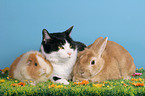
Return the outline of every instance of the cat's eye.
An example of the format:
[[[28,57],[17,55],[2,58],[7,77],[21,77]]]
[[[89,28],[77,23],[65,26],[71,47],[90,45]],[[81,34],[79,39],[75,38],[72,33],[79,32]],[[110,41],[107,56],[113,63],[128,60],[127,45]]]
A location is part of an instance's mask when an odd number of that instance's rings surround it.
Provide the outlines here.
[[[91,63],[91,65],[94,65],[95,64],[95,60],[92,60]]]
[[[35,67],[36,66],[39,64],[35,63]]]
[[[59,46],[58,48],[60,49],[64,49],[64,47]]]
[[[72,48],[72,45],[70,45],[70,48]]]

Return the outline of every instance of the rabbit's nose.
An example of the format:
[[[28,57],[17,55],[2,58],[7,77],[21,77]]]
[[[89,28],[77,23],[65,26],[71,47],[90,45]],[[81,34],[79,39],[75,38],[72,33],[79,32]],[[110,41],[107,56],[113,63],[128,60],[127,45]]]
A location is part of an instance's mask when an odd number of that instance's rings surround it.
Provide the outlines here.
[[[84,72],[81,72],[81,74],[84,74]]]
[[[84,73],[86,72],[80,72],[83,77],[84,75]]]

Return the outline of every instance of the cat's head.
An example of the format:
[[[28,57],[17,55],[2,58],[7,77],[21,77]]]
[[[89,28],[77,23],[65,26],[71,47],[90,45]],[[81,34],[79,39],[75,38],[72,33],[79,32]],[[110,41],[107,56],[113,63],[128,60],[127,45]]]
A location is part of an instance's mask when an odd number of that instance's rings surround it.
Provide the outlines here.
[[[76,49],[75,42],[71,39],[70,35],[73,28],[73,26],[71,27],[65,31],[64,32],[50,33],[45,29],[44,28],[42,32],[43,36],[43,37],[41,45],[41,51],[46,57],[46,59],[48,54],[49,56],[52,55],[53,57],[65,59],[65,58],[68,59],[66,58],[71,58],[74,53]]]

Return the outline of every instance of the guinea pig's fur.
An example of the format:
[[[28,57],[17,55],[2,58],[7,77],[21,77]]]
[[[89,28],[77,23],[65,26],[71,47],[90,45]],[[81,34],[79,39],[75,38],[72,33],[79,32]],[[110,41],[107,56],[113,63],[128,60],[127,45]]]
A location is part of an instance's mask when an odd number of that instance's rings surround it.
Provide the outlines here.
[[[9,74],[8,72],[10,78],[18,79],[18,80],[22,81],[26,80],[31,81],[36,84],[36,83],[40,82],[44,82],[48,80],[53,70],[53,68],[50,62],[46,60],[42,54],[40,52],[36,51],[30,51],[28,52],[23,54],[16,59],[11,65],[9,70]]]
[[[135,74],[135,65],[132,57],[127,50],[120,45],[112,41],[108,41],[108,40],[107,36],[104,40],[101,36],[100,38],[96,39],[96,41],[85,49],[84,51],[78,53],[78,57],[75,66],[74,64],[73,73],[73,81],[81,81],[85,79],[94,82],[101,82],[106,80],[119,79],[123,78],[126,79],[130,79],[130,77],[134,72]]]

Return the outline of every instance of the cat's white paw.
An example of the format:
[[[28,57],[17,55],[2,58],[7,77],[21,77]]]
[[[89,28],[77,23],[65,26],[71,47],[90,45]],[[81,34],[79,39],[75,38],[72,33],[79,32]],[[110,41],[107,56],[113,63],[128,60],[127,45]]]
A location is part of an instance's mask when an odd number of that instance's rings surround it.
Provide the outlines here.
[[[53,75],[51,79],[52,82],[56,83],[60,83],[66,85],[70,84],[69,83],[67,80],[62,78],[62,77],[55,75]]]
[[[54,82],[59,83],[66,85],[69,85],[69,82],[68,81],[64,79],[61,79]]]

